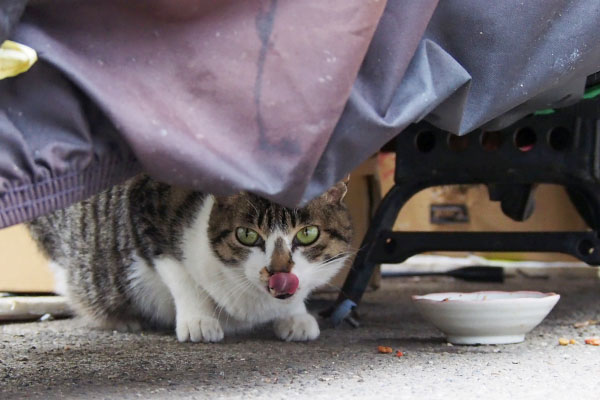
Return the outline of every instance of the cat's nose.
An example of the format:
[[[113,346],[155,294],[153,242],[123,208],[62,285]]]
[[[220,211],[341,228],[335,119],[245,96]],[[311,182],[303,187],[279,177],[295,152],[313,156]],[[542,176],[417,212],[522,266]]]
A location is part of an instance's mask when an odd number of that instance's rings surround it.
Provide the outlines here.
[[[272,253],[270,263],[267,269],[270,274],[274,274],[280,272],[290,272],[294,266],[290,249],[286,245],[282,238],[278,238],[275,243],[273,252]]]
[[[293,268],[295,263],[291,262],[290,263],[280,264],[270,264],[267,268],[268,272],[272,275],[276,273],[284,272],[287,273],[291,272],[292,268]]]

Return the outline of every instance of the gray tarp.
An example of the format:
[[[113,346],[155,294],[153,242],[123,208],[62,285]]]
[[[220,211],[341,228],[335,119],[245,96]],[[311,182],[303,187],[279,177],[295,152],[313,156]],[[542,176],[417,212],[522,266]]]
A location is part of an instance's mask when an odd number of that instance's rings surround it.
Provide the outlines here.
[[[231,1],[189,0],[173,2],[165,0],[39,0],[31,2],[8,37],[36,49],[41,60],[27,73],[0,82],[0,226],[19,222],[82,198],[142,170],[164,181],[222,194],[245,189],[290,206],[316,195],[354,168],[409,124],[424,118],[442,128],[461,135],[481,126],[497,129],[537,109],[571,104],[581,96],[586,76],[600,70],[600,2],[596,0],[551,0],[490,2],[483,0],[410,1],[406,0],[307,0]],[[18,18],[20,1],[0,1],[0,35]]]

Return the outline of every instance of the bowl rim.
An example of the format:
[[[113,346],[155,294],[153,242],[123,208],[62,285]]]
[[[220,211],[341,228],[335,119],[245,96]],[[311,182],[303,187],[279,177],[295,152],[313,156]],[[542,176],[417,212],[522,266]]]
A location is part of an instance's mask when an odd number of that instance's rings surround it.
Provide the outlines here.
[[[509,291],[493,290],[491,291],[457,292],[438,292],[421,295],[412,295],[411,298],[413,302],[422,302],[434,304],[446,304],[450,303],[455,304],[459,303],[482,304],[512,302],[517,301],[521,302],[522,301],[529,302],[552,298],[560,298],[560,294],[553,292],[527,291]],[[459,294],[462,295],[467,294],[471,295],[476,294],[486,294],[488,293],[517,294],[540,294],[543,296],[533,297],[517,297],[481,300],[465,299],[444,299],[438,300],[427,298],[424,296],[437,295],[455,295]]]

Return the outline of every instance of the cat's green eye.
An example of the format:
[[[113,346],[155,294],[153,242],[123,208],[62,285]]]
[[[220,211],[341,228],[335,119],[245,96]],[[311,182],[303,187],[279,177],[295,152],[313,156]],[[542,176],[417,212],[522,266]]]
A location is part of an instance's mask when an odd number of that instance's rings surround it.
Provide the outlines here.
[[[313,243],[318,239],[319,235],[319,230],[317,226],[308,226],[301,229],[296,235],[296,239],[299,244],[304,245],[309,245]]]
[[[249,228],[241,227],[236,228],[236,236],[239,241],[243,244],[247,246],[251,246],[255,245],[260,237],[257,232]]]

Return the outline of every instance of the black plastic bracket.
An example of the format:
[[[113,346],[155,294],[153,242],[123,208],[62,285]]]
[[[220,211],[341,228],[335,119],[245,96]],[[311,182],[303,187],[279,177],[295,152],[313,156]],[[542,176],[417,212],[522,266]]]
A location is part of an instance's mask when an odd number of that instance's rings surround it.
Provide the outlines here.
[[[541,252],[550,251],[569,254],[589,264],[600,265],[600,240],[594,232],[401,232],[383,231],[379,235],[368,257],[370,262],[378,263],[396,263],[401,262],[416,254],[429,251],[460,251],[497,252],[509,250],[515,252]]]
[[[545,115],[531,115],[500,131],[488,131],[478,130],[461,137],[448,133],[425,122],[414,124],[395,138],[392,144],[396,154],[395,184],[383,199],[375,213],[334,308],[348,300],[358,305],[377,263],[398,263],[415,254],[436,250],[461,251],[513,251],[559,252],[569,254],[591,265],[600,264],[600,110],[600,96]],[[492,197],[502,202],[504,212],[516,220],[523,220],[530,214],[533,206],[531,191],[538,183],[550,183],[565,186],[571,199],[591,230],[582,232],[393,232],[392,227],[400,210],[411,197],[421,190],[432,186],[458,184],[486,184],[491,189]]]

